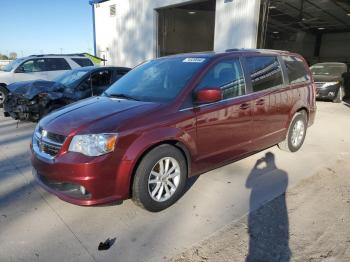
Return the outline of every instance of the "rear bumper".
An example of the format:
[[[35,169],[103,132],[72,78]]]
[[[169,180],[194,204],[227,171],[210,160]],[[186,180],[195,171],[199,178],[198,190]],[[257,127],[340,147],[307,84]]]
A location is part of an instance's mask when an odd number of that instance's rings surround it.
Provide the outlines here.
[[[332,100],[336,98],[337,96],[339,91],[339,87],[334,87],[330,88],[327,88],[323,89],[319,88],[316,89],[316,99],[328,99]]]

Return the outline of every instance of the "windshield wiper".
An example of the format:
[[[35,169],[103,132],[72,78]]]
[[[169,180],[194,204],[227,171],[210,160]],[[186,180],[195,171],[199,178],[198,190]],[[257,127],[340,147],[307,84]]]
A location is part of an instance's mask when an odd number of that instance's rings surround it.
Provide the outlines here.
[[[140,100],[128,95],[124,94],[109,94],[105,92],[103,94],[108,97],[116,98],[120,98],[129,100],[140,101]]]

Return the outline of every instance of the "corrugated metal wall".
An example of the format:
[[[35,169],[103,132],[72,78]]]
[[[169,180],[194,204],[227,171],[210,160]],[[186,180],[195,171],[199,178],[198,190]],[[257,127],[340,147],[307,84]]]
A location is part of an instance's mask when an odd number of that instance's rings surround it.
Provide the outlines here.
[[[195,2],[186,0],[111,0],[95,6],[96,35],[97,49],[97,55],[105,55],[108,64],[127,66],[134,66],[146,60],[156,57],[157,45],[157,8],[161,8],[182,3]],[[257,28],[259,12],[260,0],[217,0],[216,7],[215,44],[215,50],[224,50],[230,48],[240,48],[242,47],[251,48],[256,46]],[[111,4],[116,4],[116,17],[110,17],[109,12],[109,8]]]

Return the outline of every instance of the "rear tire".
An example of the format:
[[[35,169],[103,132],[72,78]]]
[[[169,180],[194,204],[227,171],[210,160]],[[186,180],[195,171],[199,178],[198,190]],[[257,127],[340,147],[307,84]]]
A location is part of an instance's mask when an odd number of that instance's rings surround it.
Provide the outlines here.
[[[0,87],[0,108],[2,108],[5,100],[9,92],[8,91],[5,87],[1,86]]]
[[[302,146],[304,142],[306,134],[307,128],[307,116],[305,111],[301,111],[296,113],[293,118],[288,129],[287,135],[286,139],[282,142],[278,144],[278,146],[281,150],[289,152],[297,152]]]
[[[158,212],[167,208],[175,203],[183,194],[187,177],[187,164],[184,156],[180,150],[173,146],[167,144],[163,144],[153,149],[143,157],[136,170],[132,188],[132,198],[134,203],[147,210],[153,212]]]
[[[333,100],[334,103],[340,103],[342,102],[343,94],[342,87],[340,87],[338,91],[337,95]]]

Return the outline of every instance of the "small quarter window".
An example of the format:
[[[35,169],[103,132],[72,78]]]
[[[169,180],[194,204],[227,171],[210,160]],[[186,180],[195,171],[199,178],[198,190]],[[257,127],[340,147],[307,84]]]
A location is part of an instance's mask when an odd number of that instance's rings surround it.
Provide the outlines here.
[[[233,60],[226,60],[219,63],[213,66],[205,76],[197,88],[198,89],[209,87],[217,87],[222,89],[223,93],[223,98],[226,99],[244,95],[245,93],[245,83],[244,79],[241,65],[239,59],[235,59]]]
[[[271,88],[277,88],[283,86],[283,79],[281,67],[279,62],[276,56],[259,56],[255,57],[247,57],[246,62],[247,60],[247,65],[251,78],[254,93],[256,92]]]
[[[290,84],[296,84],[306,82],[311,80],[310,76],[307,72],[304,61],[301,59],[297,57],[291,56],[282,56],[282,58],[285,64]]]

